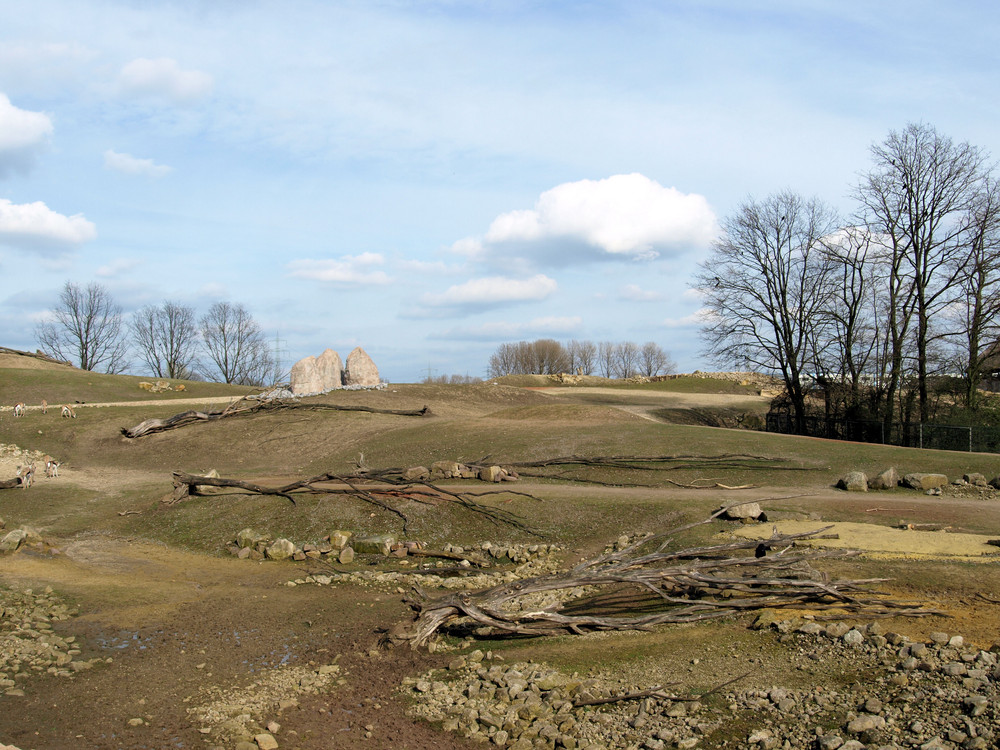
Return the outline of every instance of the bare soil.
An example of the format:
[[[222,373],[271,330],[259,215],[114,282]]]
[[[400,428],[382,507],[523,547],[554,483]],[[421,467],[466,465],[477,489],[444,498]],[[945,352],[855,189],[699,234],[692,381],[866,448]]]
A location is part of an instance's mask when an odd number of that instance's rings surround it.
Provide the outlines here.
[[[221,691],[237,689],[246,699],[267,701],[280,748],[468,748],[473,743],[410,718],[396,689],[404,678],[447,665],[452,654],[380,648],[383,631],[409,616],[401,593],[350,586],[286,586],[289,580],[332,570],[320,562],[286,563],[241,561],[229,556],[191,552],[140,538],[98,532],[46,538],[53,549],[0,557],[0,585],[11,588],[40,590],[48,585],[79,608],[78,617],[53,625],[58,634],[76,636],[84,659],[99,658],[104,662],[68,678],[39,673],[23,681],[24,696],[0,695],[0,741],[22,748],[204,748],[215,742],[188,710],[208,702]],[[675,506],[760,499],[785,516],[774,522],[826,526],[825,518],[870,519],[872,523],[840,523],[835,530],[850,547],[900,553],[877,564],[894,580],[883,588],[902,597],[933,593],[933,603],[953,617],[887,623],[916,637],[936,629],[960,633],[986,648],[1000,640],[1000,568],[987,557],[969,574],[959,557],[971,555],[966,536],[950,532],[895,531],[888,528],[902,520],[1000,531],[1000,502],[991,496],[931,498],[913,493],[889,493],[859,497],[831,490],[826,476],[796,477],[785,485],[764,485],[741,493],[707,492],[680,488],[636,489],[524,482],[516,489],[540,494],[604,525],[596,537],[612,542],[618,534],[642,531],[637,510],[627,517],[604,511],[619,501],[648,506],[647,527],[668,523]],[[551,658],[572,665],[583,660],[633,679],[657,680],[666,673],[681,681],[677,689],[718,682],[718,672],[700,674],[690,668],[693,653],[710,664],[721,637],[741,645],[746,622],[666,629],[653,634],[602,634],[580,639],[562,638],[553,643],[509,641],[485,643],[511,660]],[[341,682],[318,694],[298,693],[297,704],[278,710],[278,695],[262,684],[262,675],[338,664]],[[59,479],[68,486],[117,498],[159,474],[150,469],[111,472],[80,465]],[[567,563],[601,550],[592,541],[564,539]],[[511,389],[484,390],[492,410],[523,403]],[[747,401],[747,396],[671,394],[675,403]],[[289,470],[294,449],[275,436],[276,476]],[[906,578],[906,566],[918,556],[924,575],[939,580],[915,589]],[[763,690],[784,678],[780,660],[755,676]],[[436,411],[459,414],[469,406],[454,399]],[[173,445],[167,435],[135,451]],[[0,495],[0,515],[6,515],[12,490]],[[730,653],[722,652],[729,669],[740,668]],[[869,572],[863,559],[847,573]],[[374,560],[362,560],[354,569],[370,569]],[[135,502],[135,509],[148,513],[149,502]],[[194,399],[175,403],[209,403],[221,399]],[[752,645],[746,659],[763,659]],[[230,433],[234,447],[240,434],[241,426]],[[488,423],[499,435],[502,419]]]

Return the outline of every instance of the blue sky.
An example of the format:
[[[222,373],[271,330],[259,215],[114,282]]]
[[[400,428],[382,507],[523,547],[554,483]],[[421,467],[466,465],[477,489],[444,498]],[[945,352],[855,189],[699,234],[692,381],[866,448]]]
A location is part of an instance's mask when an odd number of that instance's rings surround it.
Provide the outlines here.
[[[912,121],[1000,154],[1000,12],[992,2],[754,2],[750,0],[631,2],[337,2],[0,0],[0,336],[0,345],[34,350],[34,325],[45,318],[65,280],[103,283],[127,311],[169,299],[204,311],[218,299],[244,303],[281,347],[286,364],[331,346],[342,354],[363,345],[390,382],[415,382],[429,373],[485,375],[489,356],[502,342],[542,338],[658,342],[684,370],[705,369],[695,319],[699,303],[687,286],[723,219],[745,199],[788,188],[851,212],[850,189],[867,165],[869,146]]]

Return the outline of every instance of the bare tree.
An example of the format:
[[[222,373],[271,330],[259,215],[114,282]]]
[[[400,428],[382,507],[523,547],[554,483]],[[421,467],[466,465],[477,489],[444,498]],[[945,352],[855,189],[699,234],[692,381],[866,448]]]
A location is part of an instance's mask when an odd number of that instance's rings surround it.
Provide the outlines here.
[[[873,166],[855,191],[870,230],[883,237],[889,249],[892,273],[890,283],[897,286],[900,299],[895,302],[895,321],[890,321],[893,345],[887,413],[891,419],[892,394],[902,377],[904,335],[900,335],[911,323],[903,315],[913,315],[917,387],[921,422],[927,420],[929,413],[928,393],[929,347],[933,342],[932,319],[955,299],[958,288],[957,281],[971,248],[974,231],[974,211],[982,191],[986,167],[985,152],[966,143],[956,144],[927,124],[910,124],[901,132],[892,131],[884,142],[872,147]]]
[[[597,356],[597,347],[592,341],[586,340],[581,341],[574,340],[569,343],[568,349],[571,358],[570,363],[570,368],[573,372],[577,372],[584,375],[589,375],[593,374],[595,368]]]
[[[597,346],[597,367],[601,376],[608,378],[614,377],[616,371],[615,367],[616,363],[616,343],[609,341],[602,341]]]
[[[135,312],[130,322],[132,339],[140,357],[154,376],[162,378],[187,379],[192,373],[198,346],[198,332],[194,309],[168,301],[159,306],[146,306]]]
[[[815,328],[823,324],[823,311],[828,308],[830,261],[819,242],[836,228],[834,214],[816,199],[806,201],[791,192],[783,192],[759,201],[749,199],[723,223],[724,232],[696,277],[696,286],[702,292],[708,313],[703,330],[707,353],[718,362],[780,373],[791,403],[797,432],[804,432],[805,396],[816,342],[824,338]]]
[[[222,382],[246,385],[266,385],[267,378],[273,372],[272,355],[260,326],[243,305],[217,301],[200,320],[201,333],[211,365],[210,375],[217,375]]]
[[[128,352],[122,325],[122,310],[102,284],[90,283],[84,288],[67,280],[60,294],[59,301],[53,312],[55,320],[41,323],[36,327],[36,337],[43,351],[58,359],[74,362],[82,369],[91,371],[100,370],[110,373],[122,373],[128,366]]]
[[[654,342],[646,342],[642,347],[639,353],[639,367],[640,373],[648,377],[653,377],[662,374],[672,373],[676,368],[676,366],[669,356],[659,345]]]
[[[640,360],[640,349],[633,341],[619,342],[615,347],[615,358],[614,371],[619,378],[626,379],[632,377],[637,374]]]

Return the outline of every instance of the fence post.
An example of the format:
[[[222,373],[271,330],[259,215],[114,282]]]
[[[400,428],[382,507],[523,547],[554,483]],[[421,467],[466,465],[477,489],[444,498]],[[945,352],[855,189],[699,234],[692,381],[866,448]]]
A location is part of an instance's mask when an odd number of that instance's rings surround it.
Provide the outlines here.
[[[969,430],[969,452],[973,452],[973,429],[970,425]]]
[[[922,422],[918,423],[919,431],[918,429],[919,437],[919,448],[922,449],[923,447],[923,441],[922,426],[923,428]]]

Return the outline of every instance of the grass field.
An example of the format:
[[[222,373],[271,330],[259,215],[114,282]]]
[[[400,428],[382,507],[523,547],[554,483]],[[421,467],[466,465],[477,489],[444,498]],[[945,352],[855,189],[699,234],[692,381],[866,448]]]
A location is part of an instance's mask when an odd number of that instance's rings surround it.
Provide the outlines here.
[[[731,407],[731,402],[759,410],[762,399],[748,386],[693,377],[633,386],[608,382],[561,389],[528,377],[473,385],[396,384],[380,391],[338,391],[303,402],[399,410],[430,409],[425,417],[343,411],[288,410],[203,423],[130,441],[120,429],[192,408],[182,398],[215,398],[221,406],[249,389],[189,382],[185,393],[148,394],[137,387],[142,378],[91,374],[65,367],[0,368],[0,444],[53,455],[63,462],[59,479],[40,479],[28,490],[0,490],[0,515],[8,528],[34,527],[57,553],[28,552],[0,558],[0,584],[15,588],[52,588],[81,607],[80,618],[59,627],[78,636],[86,655],[115,655],[114,664],[71,683],[39,676],[40,688],[22,699],[15,720],[0,699],[0,740],[28,743],[30,723],[46,725],[33,747],[61,747],[71,735],[85,734],[88,747],[155,747],[130,728],[102,740],[102,719],[93,716],[86,702],[97,695],[105,713],[122,727],[139,708],[121,680],[168,684],[162,697],[144,696],[187,747],[202,742],[183,711],[194,685],[232,685],[246,677],[246,656],[226,646],[219,634],[243,632],[242,648],[259,656],[284,649],[294,663],[317,662],[336,651],[362,675],[373,669],[390,683],[442,661],[433,655],[380,657],[378,663],[362,662],[383,629],[408,616],[400,594],[349,587],[282,587],[287,579],[324,569],[317,563],[257,563],[232,559],[224,545],[246,526],[297,542],[317,542],[335,529],[402,535],[400,517],[356,498],[331,495],[297,496],[295,500],[227,491],[168,505],[174,470],[277,484],[322,473],[427,466],[438,460],[504,465],[571,456],[662,456],[660,465],[626,468],[564,466],[500,487],[455,478],[441,483],[458,491],[518,490],[482,497],[483,503],[517,515],[527,530],[492,523],[452,503],[423,504],[403,498],[397,507],[411,519],[407,536],[434,548],[485,541],[559,544],[565,564],[599,552],[623,534],[657,533],[700,518],[735,500],[759,501],[772,516],[897,525],[900,521],[927,522],[1000,537],[1000,502],[995,494],[951,491],[936,499],[906,489],[857,496],[834,489],[847,470],[940,472],[952,478],[975,471],[992,478],[1000,473],[998,456],[855,444],[666,422],[656,414]],[[726,638],[736,648],[764,648],[742,620],[647,633],[485,643],[515,659],[542,659],[571,671],[599,672],[633,680],[701,658],[707,665],[732,656],[711,646]],[[1000,621],[975,592],[1000,589],[996,563],[862,558],[828,564],[832,574],[893,578],[892,593],[931,600],[955,618],[890,623],[915,634],[958,628],[985,647],[1000,639]],[[429,727],[416,728],[384,688],[349,677],[354,693],[339,704],[346,710],[368,694],[393,707],[398,736],[426,736],[426,746],[464,747],[464,741]],[[17,400],[36,405],[43,397],[51,403],[80,402],[75,421],[34,410],[16,419],[8,408]],[[110,653],[105,645],[123,631],[148,635],[155,648]],[[731,527],[720,521],[693,530],[682,538],[692,544],[710,542]],[[309,728],[333,715],[288,718],[303,747],[327,746],[303,739]],[[709,688],[718,675],[683,668],[692,689]],[[782,674],[782,648],[767,642],[775,661],[760,677],[762,682]],[[341,570],[373,570],[393,563],[361,557]],[[53,701],[64,708],[56,721],[45,712]]]

